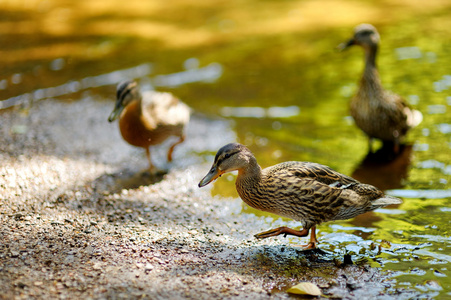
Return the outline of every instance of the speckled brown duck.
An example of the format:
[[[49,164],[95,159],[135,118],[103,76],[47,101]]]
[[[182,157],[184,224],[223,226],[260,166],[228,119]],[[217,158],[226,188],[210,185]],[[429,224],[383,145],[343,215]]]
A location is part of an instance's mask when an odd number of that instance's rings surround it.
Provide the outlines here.
[[[348,219],[369,211],[389,205],[403,203],[400,199],[385,195],[382,191],[373,186],[361,183],[354,179],[335,171],[328,167],[317,163],[291,161],[278,164],[274,166],[262,169],[251,151],[243,145],[236,143],[232,143],[224,146],[217,152],[213,165],[208,173],[199,183],[199,187],[205,186],[225,173],[237,170],[236,188],[239,195],[245,203],[256,209],[272,213],[301,222],[303,226],[303,230],[296,230],[286,227],[281,227],[257,234],[255,237],[261,239],[282,234],[306,237],[311,229],[310,242],[304,247],[315,248],[317,243],[316,234],[316,225],[327,221]]]
[[[417,110],[411,109],[403,98],[396,94],[386,90],[382,86],[376,64],[376,59],[380,38],[379,34],[374,26],[369,24],[360,24],[355,28],[353,37],[346,43],[340,45],[339,48],[343,50],[353,45],[359,45],[364,49],[365,55],[365,68],[359,85],[358,92],[351,101],[350,106],[350,112],[355,121],[356,125],[369,137],[369,143],[370,151],[372,151],[372,139],[376,138],[381,140],[385,143],[390,143],[394,144],[394,151],[398,152],[399,146],[402,140],[409,130],[422,122],[422,114]]]
[[[133,146],[145,148],[149,164],[149,168],[152,172],[154,168],[151,159],[149,147],[163,142],[172,135],[180,138],[169,148],[167,156],[168,161],[172,161],[172,154],[175,146],[183,142],[185,138],[184,129],[190,118],[190,110],[188,106],[171,94],[153,91],[148,91],[141,93],[138,88],[138,84],[134,81],[129,80],[118,83],[117,90],[117,98],[115,107],[108,119],[110,123],[119,117],[119,128],[123,139]]]

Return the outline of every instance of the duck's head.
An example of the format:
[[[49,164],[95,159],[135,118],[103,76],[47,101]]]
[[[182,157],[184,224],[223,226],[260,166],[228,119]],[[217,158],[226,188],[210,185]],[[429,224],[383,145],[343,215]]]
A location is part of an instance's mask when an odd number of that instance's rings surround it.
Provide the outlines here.
[[[354,36],[348,41],[339,45],[338,48],[339,50],[343,50],[353,45],[359,45],[365,48],[372,48],[376,47],[379,43],[380,39],[379,33],[373,25],[369,24],[361,24],[356,26],[354,30]]]
[[[199,187],[205,186],[219,177],[225,173],[243,169],[247,167],[252,159],[255,159],[251,151],[245,146],[241,144],[237,143],[231,143],[226,145],[219,149],[217,153],[213,164],[210,170],[206,176],[199,182]]]
[[[137,82],[130,80],[120,82],[117,86],[117,97],[115,107],[108,119],[109,123],[110,122],[114,121],[121,113],[125,107],[135,99],[139,99],[140,95]]]

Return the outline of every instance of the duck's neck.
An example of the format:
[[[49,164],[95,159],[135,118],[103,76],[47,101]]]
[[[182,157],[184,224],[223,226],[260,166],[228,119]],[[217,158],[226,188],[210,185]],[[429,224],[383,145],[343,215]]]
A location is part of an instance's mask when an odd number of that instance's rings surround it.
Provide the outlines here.
[[[378,50],[378,46],[376,45],[372,45],[374,46],[368,46],[364,48],[365,52],[365,60],[366,68],[376,68],[376,58]]]
[[[135,99],[130,102],[130,103],[126,105],[121,115],[121,118],[125,116],[126,115],[133,115],[133,118],[135,118],[138,120],[141,115],[142,112],[141,101],[140,99]]]
[[[238,176],[236,182],[236,186],[239,194],[243,199],[243,195],[240,191],[252,189],[250,188],[255,187],[262,181],[262,170],[255,158],[256,157],[251,156],[247,165],[243,168],[238,170]]]
[[[363,49],[365,50],[365,67],[361,81],[360,89],[362,89],[367,92],[375,92],[382,91],[382,86],[378,72],[376,64],[376,57],[378,49],[378,45],[374,45],[374,46]]]

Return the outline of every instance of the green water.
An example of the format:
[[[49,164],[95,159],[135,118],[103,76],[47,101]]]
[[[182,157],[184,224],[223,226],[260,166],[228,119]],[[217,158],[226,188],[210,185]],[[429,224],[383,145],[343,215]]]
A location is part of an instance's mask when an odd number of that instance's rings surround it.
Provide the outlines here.
[[[28,5],[11,2],[0,2],[0,18],[2,66],[0,70],[0,99],[6,99],[93,76],[148,63],[153,65],[149,77],[183,71],[183,63],[190,58],[196,58],[202,68],[211,63],[220,63],[223,73],[218,80],[208,83],[196,82],[173,87],[160,87],[176,94],[197,111],[210,116],[222,116],[232,120],[239,141],[249,146],[263,167],[289,160],[312,161],[328,165],[341,172],[375,185],[403,198],[405,202],[398,207],[372,213],[347,221],[322,224],[319,228],[320,246],[325,250],[343,252],[369,257],[372,265],[381,267],[395,280],[397,288],[414,290],[430,297],[451,295],[451,199],[449,191],[451,176],[451,24],[450,20],[451,6],[447,2],[433,1],[417,5],[392,1],[360,3],[345,1],[329,2],[333,11],[327,20],[317,21],[322,7],[314,1],[234,1],[210,3],[176,1],[171,4],[132,1],[129,6],[121,8],[114,0],[107,4],[102,1],[30,1]],[[363,164],[367,151],[367,138],[353,124],[348,113],[348,103],[364,66],[362,49],[353,48],[341,53],[334,50],[336,46],[351,36],[353,25],[369,21],[378,27],[382,38],[378,61],[383,86],[403,96],[424,114],[424,121],[409,133],[407,141],[410,145],[397,160],[385,165]],[[273,107],[292,107],[281,112],[295,116],[235,117],[229,111],[242,112],[241,107],[261,108],[266,112]],[[77,100],[87,96],[112,97],[113,84],[62,94],[61,99]],[[216,181],[213,193],[236,197],[232,178]],[[380,252],[373,250],[372,243],[385,245]],[[264,215],[243,205],[243,212]],[[273,225],[282,222],[275,217]]]

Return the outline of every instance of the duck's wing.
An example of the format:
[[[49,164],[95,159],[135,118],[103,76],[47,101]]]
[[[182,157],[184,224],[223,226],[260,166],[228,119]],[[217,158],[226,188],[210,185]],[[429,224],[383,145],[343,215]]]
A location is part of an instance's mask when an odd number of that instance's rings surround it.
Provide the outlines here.
[[[304,162],[287,162],[263,170],[264,180],[261,186],[265,186],[266,191],[270,191],[272,200],[285,205],[277,205],[272,212],[284,216],[297,220],[302,222],[304,227],[308,228],[322,222],[335,219],[344,209],[347,216],[353,211],[357,213],[364,212],[364,208],[368,206],[368,200],[362,199],[352,191],[347,191],[346,193],[354,194],[352,198],[343,197],[344,190],[349,190],[360,184],[357,180],[337,172],[326,166],[314,163]]]
[[[399,127],[400,134],[404,134],[409,129],[415,127],[422,122],[423,116],[421,112],[410,107],[406,100],[397,94],[393,93],[389,91],[385,91],[386,95],[385,97],[389,97],[390,100],[389,104],[391,108],[390,110],[390,118],[385,121],[392,123],[394,127]]]
[[[184,125],[189,122],[190,114],[190,108],[184,103],[170,93],[152,91],[148,91],[143,94],[143,113],[148,119],[152,119],[158,126],[164,126],[166,125],[171,126]]]
[[[300,164],[293,164],[293,167],[288,167],[287,170],[294,176],[305,179],[307,178],[312,179],[316,182],[322,185],[327,185],[328,188],[353,191],[360,197],[369,201],[373,201],[382,197],[384,197],[384,193],[376,187],[368,184],[361,183],[353,178],[340,173],[327,166],[315,163],[305,162]],[[326,192],[324,187],[322,192]]]
[[[356,216],[362,213],[392,204],[397,204],[402,203],[400,199],[384,195],[382,191],[371,185],[361,183],[350,177],[337,172],[326,166],[314,163],[293,162],[289,162],[274,166],[266,177],[272,183],[276,198],[280,200],[283,199],[291,204],[278,213],[291,218],[301,220],[306,226],[319,223],[330,220],[348,219]]]
[[[303,179],[312,179],[320,183],[333,187],[337,187],[339,188],[348,185],[354,185],[360,183],[353,178],[340,173],[334,170],[327,166],[315,163],[309,162],[292,162],[287,162],[276,165],[268,169],[267,176],[276,176],[280,175],[294,178]]]

